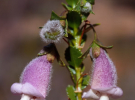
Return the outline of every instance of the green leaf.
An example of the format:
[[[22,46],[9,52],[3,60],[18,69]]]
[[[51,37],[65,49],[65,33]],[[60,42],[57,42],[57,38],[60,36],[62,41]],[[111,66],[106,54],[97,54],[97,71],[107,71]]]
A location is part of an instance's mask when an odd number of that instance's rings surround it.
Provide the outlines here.
[[[83,85],[88,85],[89,83],[90,76],[88,75],[87,75],[83,77],[82,85],[85,86]]]
[[[79,13],[75,11],[72,11],[68,13],[67,16],[68,25],[69,27],[74,29],[78,29],[79,25],[80,27],[81,21],[81,17]]]
[[[88,75],[83,77],[82,85],[82,89],[87,88],[85,87],[89,84],[90,76]]]
[[[82,90],[86,88],[88,86],[82,86],[82,88],[81,86]]]
[[[63,7],[69,11],[73,10],[72,9],[71,7],[63,3],[62,2]]]
[[[93,5],[95,4],[95,0],[88,0],[86,1]]]
[[[68,86],[66,89],[67,94],[70,99],[73,100],[77,100],[76,97],[76,95],[74,91],[75,91],[75,88],[73,86],[69,85]]]
[[[71,76],[71,77],[75,85],[76,83],[76,82],[74,78],[74,74],[76,74],[76,71],[72,68],[70,67],[72,66],[67,66],[68,70],[69,69]]]
[[[86,20],[89,15],[89,13],[82,13],[82,22]]]
[[[68,37],[68,31],[67,33],[68,29],[68,23],[66,19],[65,26],[65,32],[64,36],[67,37]]]
[[[90,13],[95,15],[95,14],[91,9]]]
[[[75,7],[77,4],[79,0],[66,0],[66,1],[68,4],[69,5],[73,8],[75,8]]]
[[[76,73],[75,68],[74,70],[71,66],[67,66],[70,72],[74,74],[75,76]]]
[[[59,16],[52,11],[51,15],[51,19],[49,20],[64,20],[67,19],[63,16]]]
[[[82,59],[77,58],[80,57],[82,55],[81,51],[78,51],[80,50],[74,47],[68,47],[65,52],[65,57],[67,61],[71,66],[75,67],[79,67],[81,65],[82,61]]]
[[[79,0],[77,4],[73,10],[76,11],[80,12],[81,8],[81,1]]]
[[[81,6],[84,6],[86,4],[87,0],[81,0]]]
[[[81,72],[84,72],[85,70],[85,66],[82,66]]]

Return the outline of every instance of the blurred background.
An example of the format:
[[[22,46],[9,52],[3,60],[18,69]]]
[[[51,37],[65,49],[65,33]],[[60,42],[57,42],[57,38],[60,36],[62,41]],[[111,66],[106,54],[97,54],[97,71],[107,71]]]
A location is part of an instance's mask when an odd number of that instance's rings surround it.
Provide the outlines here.
[[[20,100],[20,96],[14,95],[10,92],[10,86],[15,82],[19,82],[19,78],[21,73],[24,68],[32,59],[36,57],[37,54],[42,48],[46,44],[40,39],[39,34],[40,29],[37,27],[43,26],[50,17],[52,10],[59,14],[65,9],[61,6],[61,2],[65,2],[65,0],[0,0],[0,100]],[[100,41],[105,45],[114,45],[113,49],[108,50],[110,56],[116,66],[118,75],[118,86],[122,88],[124,93],[122,97],[117,100],[134,100],[135,94],[134,89],[135,91],[135,0],[95,0],[94,11],[95,15],[90,15],[88,19],[92,23],[101,23],[101,25],[96,28],[97,33]],[[59,66],[55,60],[53,67],[52,88],[46,100],[67,100],[68,98],[66,94],[65,88],[66,88],[68,84],[73,84],[69,76],[69,73],[66,68]],[[64,59],[64,51],[67,46],[63,40],[57,44],[57,48],[61,54],[62,59]],[[87,42],[83,51],[85,51],[91,42],[93,38],[92,31],[88,33],[88,38]],[[86,72],[90,72],[91,66],[90,58],[88,58],[84,61],[86,68]]]

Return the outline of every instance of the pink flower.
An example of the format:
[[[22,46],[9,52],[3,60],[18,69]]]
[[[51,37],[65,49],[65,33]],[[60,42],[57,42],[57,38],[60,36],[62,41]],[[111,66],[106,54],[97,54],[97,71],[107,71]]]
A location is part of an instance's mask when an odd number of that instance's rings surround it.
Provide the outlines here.
[[[22,73],[22,74],[20,78],[20,83],[14,83],[11,87],[11,91],[16,94],[22,94],[22,96],[21,100],[44,100],[48,93],[50,88],[49,89],[50,85],[49,86],[50,82],[52,70],[52,66],[51,63],[47,60],[47,56],[45,55],[38,57],[34,59],[27,65]]]
[[[109,57],[104,49],[100,48],[100,55],[96,58],[93,57],[92,52],[92,48],[90,51],[90,56],[92,57],[93,61],[93,69],[90,85],[91,85],[91,89],[89,91],[85,92],[84,92],[82,97],[85,98],[92,98],[98,100],[109,100],[109,99],[108,95],[109,96],[113,98],[118,98],[122,96],[123,92],[116,84],[117,84],[117,75],[115,67],[112,61]]]

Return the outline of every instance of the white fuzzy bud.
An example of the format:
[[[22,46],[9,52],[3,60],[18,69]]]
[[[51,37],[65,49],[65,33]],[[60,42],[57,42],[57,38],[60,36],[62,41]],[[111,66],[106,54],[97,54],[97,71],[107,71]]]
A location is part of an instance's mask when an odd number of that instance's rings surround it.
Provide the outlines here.
[[[55,42],[56,43],[57,42],[63,37],[64,33],[63,27],[61,25],[59,20],[49,20],[43,27],[40,32],[40,37],[41,37],[43,41],[49,43],[47,42],[51,43],[49,42]]]
[[[85,13],[89,13],[90,12],[92,8],[90,3],[88,2],[82,7],[81,11]]]

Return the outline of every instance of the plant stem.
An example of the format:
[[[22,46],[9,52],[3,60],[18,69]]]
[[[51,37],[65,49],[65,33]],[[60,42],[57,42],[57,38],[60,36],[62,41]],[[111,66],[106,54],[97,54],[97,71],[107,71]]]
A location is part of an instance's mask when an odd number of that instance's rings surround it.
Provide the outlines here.
[[[82,82],[82,79],[79,78],[81,77],[81,68],[80,67],[76,67],[76,78],[78,82],[78,86],[76,86],[76,90],[78,90],[78,93],[77,93],[77,100],[82,100],[82,93],[81,93],[82,92],[82,89],[81,89],[81,82]],[[78,80],[79,80],[79,81]],[[80,91],[80,92],[79,91]]]

